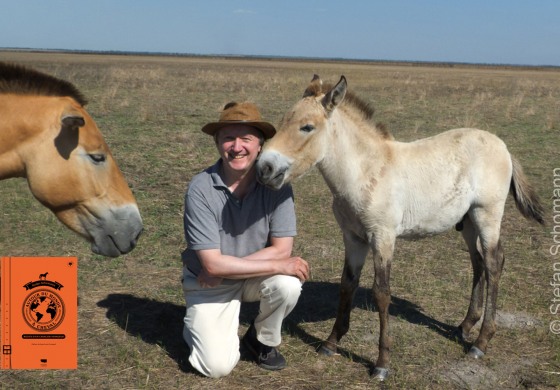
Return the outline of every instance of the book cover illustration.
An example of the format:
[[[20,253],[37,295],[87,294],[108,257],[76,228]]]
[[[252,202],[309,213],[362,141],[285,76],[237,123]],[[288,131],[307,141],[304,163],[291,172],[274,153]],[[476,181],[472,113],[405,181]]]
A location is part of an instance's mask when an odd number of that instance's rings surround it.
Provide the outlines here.
[[[2,257],[0,271],[1,355],[0,369],[77,369],[77,257]]]

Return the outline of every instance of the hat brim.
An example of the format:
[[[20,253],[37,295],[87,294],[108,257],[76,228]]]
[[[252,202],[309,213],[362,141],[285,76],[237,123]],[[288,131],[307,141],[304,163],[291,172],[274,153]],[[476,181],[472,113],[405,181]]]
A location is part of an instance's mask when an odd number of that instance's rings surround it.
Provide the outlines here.
[[[257,121],[221,121],[217,122],[213,122],[209,123],[202,127],[202,132],[214,136],[217,131],[222,128],[234,124],[241,124],[250,126],[255,128],[259,130],[263,133],[265,139],[270,139],[275,135],[276,131],[275,127],[271,124],[267,122]]]

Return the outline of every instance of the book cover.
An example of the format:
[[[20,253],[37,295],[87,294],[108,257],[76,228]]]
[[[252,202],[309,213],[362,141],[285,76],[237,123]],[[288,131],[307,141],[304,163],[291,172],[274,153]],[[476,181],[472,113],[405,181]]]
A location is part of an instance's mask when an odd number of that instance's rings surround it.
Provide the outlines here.
[[[77,369],[77,274],[78,262],[76,257],[2,257],[0,263],[0,293],[1,369]]]

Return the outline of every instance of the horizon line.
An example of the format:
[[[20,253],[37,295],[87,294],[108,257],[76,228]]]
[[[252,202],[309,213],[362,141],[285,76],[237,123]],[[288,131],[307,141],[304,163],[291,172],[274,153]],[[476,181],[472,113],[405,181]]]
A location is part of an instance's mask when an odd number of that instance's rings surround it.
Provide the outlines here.
[[[139,51],[115,50],[73,49],[52,49],[38,48],[16,47],[0,47],[0,51],[26,52],[76,54],[118,55],[158,56],[171,57],[193,57],[214,58],[219,57],[245,59],[266,59],[299,61],[340,62],[369,63],[405,65],[411,66],[418,65],[425,65],[445,67],[461,66],[496,67],[543,69],[544,68],[551,69],[560,68],[560,65],[548,65],[544,64],[540,65],[497,63],[471,62],[460,61],[416,60],[373,59],[332,57],[285,56],[279,55],[234,54],[202,54],[179,52]]]

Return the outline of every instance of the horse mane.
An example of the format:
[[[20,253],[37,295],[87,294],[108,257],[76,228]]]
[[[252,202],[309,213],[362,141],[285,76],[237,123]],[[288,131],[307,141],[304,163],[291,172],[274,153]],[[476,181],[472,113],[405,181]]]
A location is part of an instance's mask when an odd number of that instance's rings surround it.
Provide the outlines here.
[[[77,101],[80,105],[85,106],[87,101],[83,94],[71,83],[32,69],[20,65],[2,62],[0,62],[0,93],[10,93],[24,95],[30,95],[34,94],[42,96],[47,96],[70,97]]]
[[[394,139],[393,135],[390,132],[385,124],[380,122],[374,123],[373,120],[375,110],[372,104],[365,101],[360,97],[351,91],[347,91],[341,105],[351,107],[355,110],[367,121],[372,122],[376,131],[381,134],[382,137],[388,139]],[[330,84],[322,84],[320,88],[313,91],[316,96],[326,93],[331,90],[334,86]]]

